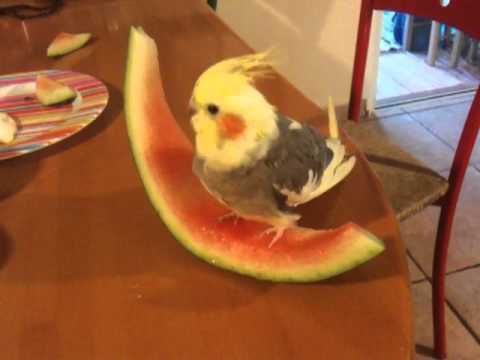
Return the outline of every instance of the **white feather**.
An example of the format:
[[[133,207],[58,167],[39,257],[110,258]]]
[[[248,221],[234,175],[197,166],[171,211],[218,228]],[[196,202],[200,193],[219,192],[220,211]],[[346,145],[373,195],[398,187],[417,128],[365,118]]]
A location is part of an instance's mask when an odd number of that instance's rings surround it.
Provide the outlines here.
[[[339,137],[338,127],[338,123],[332,97],[330,95],[328,98],[328,110],[329,126],[330,138],[334,139],[338,139]]]
[[[338,139],[327,139],[326,142],[327,147],[332,151],[333,156],[329,164],[323,173],[320,181],[311,168],[308,172],[308,177],[307,181],[299,193],[285,188],[281,188],[274,184],[274,186],[279,192],[287,197],[287,205],[294,207],[303,204],[321,195],[333,187],[345,178],[353,168],[356,160],[354,156],[350,157],[348,160],[344,161],[345,152],[345,148]]]
[[[318,177],[314,173],[312,169],[309,169],[308,173],[308,177],[307,181],[299,193],[285,188],[281,188],[274,184],[274,186],[279,192],[287,197],[287,204],[290,206],[295,207],[305,202],[309,197],[311,193],[315,191],[319,184],[318,181]]]
[[[319,196],[332,188],[347,176],[353,168],[355,163],[355,156],[351,156],[348,160],[344,161],[345,153],[345,148],[338,139],[327,139],[326,144],[329,149],[333,152],[333,158],[323,173],[321,181],[319,185],[310,195],[307,201]]]
[[[290,125],[289,126],[289,130],[297,130],[302,129],[302,125],[298,122],[290,119],[291,121]]]

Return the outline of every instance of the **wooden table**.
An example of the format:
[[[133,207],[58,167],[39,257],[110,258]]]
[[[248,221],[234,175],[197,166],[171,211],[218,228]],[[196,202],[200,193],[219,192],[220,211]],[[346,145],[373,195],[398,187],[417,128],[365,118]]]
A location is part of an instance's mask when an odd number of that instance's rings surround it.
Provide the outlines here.
[[[353,173],[344,183],[304,208],[305,224],[316,227],[333,227],[352,219],[383,238],[387,246],[385,253],[355,270],[328,281],[307,285],[289,285],[260,282],[223,271],[203,263],[183,249],[168,233],[148,202],[131,157],[122,108],[122,93],[129,25],[142,25],[157,41],[168,100],[176,117],[188,131],[187,104],[194,80],[207,66],[221,59],[250,51],[243,41],[224,25],[203,1],[186,0],[178,1],[103,1],[87,0],[70,2],[58,13],[50,17],[23,22],[1,17],[0,74],[49,68],[70,69],[94,75],[107,84],[111,97],[107,110],[95,123],[70,139],[36,153],[0,163],[0,347],[3,360],[209,359],[360,359],[410,359],[413,346],[409,284],[404,249],[392,211],[376,178],[361,155]],[[283,113],[324,126],[326,116],[282,77],[260,84],[266,95]],[[45,55],[46,46],[58,31],[80,32],[92,31],[97,39],[88,47],[60,59],[48,59]],[[349,142],[349,151],[356,152],[354,146]]]

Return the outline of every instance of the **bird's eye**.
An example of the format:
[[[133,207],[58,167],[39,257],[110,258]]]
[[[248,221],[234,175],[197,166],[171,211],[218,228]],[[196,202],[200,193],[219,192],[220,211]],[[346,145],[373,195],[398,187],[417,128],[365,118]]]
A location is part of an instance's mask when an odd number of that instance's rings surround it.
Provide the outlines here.
[[[207,107],[207,111],[212,115],[216,115],[219,111],[219,107],[217,105],[213,104],[209,104]]]

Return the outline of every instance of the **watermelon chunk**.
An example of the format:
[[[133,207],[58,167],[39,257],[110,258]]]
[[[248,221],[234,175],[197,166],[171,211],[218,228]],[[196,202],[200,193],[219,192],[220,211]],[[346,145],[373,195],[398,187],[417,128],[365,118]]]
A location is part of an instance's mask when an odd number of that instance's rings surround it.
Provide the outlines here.
[[[39,75],[36,80],[36,95],[38,99],[42,104],[47,106],[56,104],[71,100],[76,97],[76,92],[68,86],[61,83],[55,80],[49,78],[45,76]]]
[[[89,41],[92,36],[92,33],[84,33],[74,34],[62,32],[63,33],[58,34],[49,46],[47,50],[47,56],[52,57],[64,55],[74,51],[82,47]]]
[[[130,34],[125,87],[125,109],[128,133],[134,158],[149,199],[163,221],[176,239],[195,255],[213,265],[242,274],[265,280],[287,282],[310,282],[328,278],[351,269],[373,258],[384,250],[384,244],[372,234],[351,222],[335,229],[322,231],[303,228],[289,229],[274,246],[269,247],[270,238],[258,236],[267,226],[263,224],[242,220],[236,225],[232,222],[218,222],[218,218],[228,212],[207,193],[192,172],[193,147],[175,120],[166,102],[159,69],[156,43],[140,28],[132,28]]]

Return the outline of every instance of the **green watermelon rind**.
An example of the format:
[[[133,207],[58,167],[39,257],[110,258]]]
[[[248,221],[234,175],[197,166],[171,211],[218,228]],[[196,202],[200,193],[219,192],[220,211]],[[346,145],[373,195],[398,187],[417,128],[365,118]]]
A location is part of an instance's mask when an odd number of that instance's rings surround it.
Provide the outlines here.
[[[343,250],[343,254],[338,255],[332,260],[302,267],[281,269],[264,267],[258,264],[242,262],[219,253],[200,244],[193,239],[188,230],[172,212],[159,191],[155,191],[156,183],[142,158],[141,143],[137,140],[131,107],[132,98],[129,94],[132,69],[134,65],[131,55],[137,41],[143,37],[152,40],[142,29],[132,27],[130,31],[128,50],[126,78],[124,89],[125,93],[125,108],[128,136],[132,150],[134,159],[149,199],[158,214],[173,236],[188,250],[199,258],[218,267],[258,279],[276,282],[313,282],[333,277],[352,269],[368,261],[383,252],[385,248],[384,243],[372,234],[353,224],[344,225],[346,229],[342,236],[348,236],[349,230],[355,233],[355,239],[348,244],[348,248]]]
[[[78,40],[74,42],[74,41],[68,46],[66,46],[62,48],[56,48],[51,45],[54,45],[55,41],[51,44],[50,45],[47,50],[47,56],[49,57],[53,57],[62,56],[70,53],[76,50],[81,48],[91,39],[92,35],[91,33],[83,33],[79,34],[74,34],[76,35]]]

